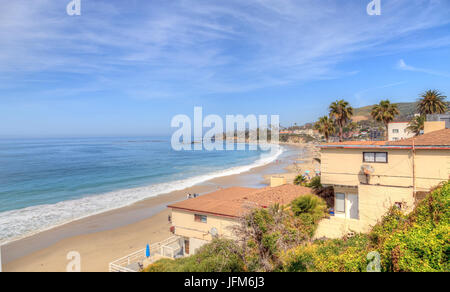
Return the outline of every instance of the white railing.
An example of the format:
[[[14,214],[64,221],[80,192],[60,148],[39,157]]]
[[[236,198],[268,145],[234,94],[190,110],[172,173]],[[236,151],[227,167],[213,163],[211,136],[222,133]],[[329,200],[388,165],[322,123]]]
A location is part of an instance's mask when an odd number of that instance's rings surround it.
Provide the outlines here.
[[[133,264],[135,264],[140,267],[146,258],[146,248],[144,248],[126,256],[121,258],[114,261],[109,264],[109,272],[136,272],[138,271],[129,267]],[[157,256],[167,258],[174,258],[182,249],[182,245],[176,249],[167,245],[173,244],[182,239],[178,236],[173,236],[165,240],[151,245],[150,246],[150,253],[151,257]]]

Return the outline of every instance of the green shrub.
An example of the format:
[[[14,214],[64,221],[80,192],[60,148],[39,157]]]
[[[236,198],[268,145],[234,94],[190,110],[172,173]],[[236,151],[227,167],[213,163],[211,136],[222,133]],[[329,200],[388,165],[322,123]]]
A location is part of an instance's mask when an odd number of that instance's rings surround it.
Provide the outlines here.
[[[294,184],[297,185],[307,186],[306,185],[307,181],[306,177],[302,175],[298,175],[294,180]]]
[[[234,241],[225,239],[215,239],[210,243],[206,244],[199,249],[196,254],[191,256],[174,260],[168,259],[163,259],[156,262],[145,269],[146,272],[240,272],[244,271],[244,265],[240,255],[241,253],[238,247]]]
[[[367,246],[368,240],[367,235],[360,234],[352,238],[344,240],[340,239],[332,240],[316,240],[313,244],[306,246],[300,246],[287,252],[283,256],[283,271],[292,272],[358,272],[365,271],[366,267],[366,256],[368,252]]]
[[[311,180],[307,185],[307,187],[309,187],[313,189],[314,191],[318,191],[319,190],[323,187],[321,183],[321,178],[320,176],[316,176],[311,179]]]
[[[384,236],[380,236],[380,227],[373,228],[376,234],[371,233],[371,237],[376,237],[378,241],[382,262],[383,271],[435,272],[440,271],[450,271],[449,261],[450,249],[450,181],[438,189],[429,194],[424,200],[419,203],[412,213],[407,216],[396,215],[397,220],[389,220],[382,225],[386,231],[395,230],[391,233],[386,232]]]
[[[282,271],[308,271],[337,272],[366,271],[368,262],[367,256],[372,250],[380,253],[381,271],[394,272],[404,271],[409,272],[450,272],[449,256],[450,252],[450,181],[429,194],[426,198],[417,205],[412,213],[405,215],[398,209],[393,207],[372,230],[368,235],[360,234],[350,238],[331,240],[317,241],[310,245],[296,247],[284,253],[282,257]],[[299,210],[307,210],[310,204],[304,202],[298,206]]]
[[[318,220],[322,218],[325,214],[326,208],[326,204],[322,199],[317,196],[311,194],[309,195],[300,196],[291,202],[291,209],[294,215],[298,217],[306,214],[311,215],[313,220]]]

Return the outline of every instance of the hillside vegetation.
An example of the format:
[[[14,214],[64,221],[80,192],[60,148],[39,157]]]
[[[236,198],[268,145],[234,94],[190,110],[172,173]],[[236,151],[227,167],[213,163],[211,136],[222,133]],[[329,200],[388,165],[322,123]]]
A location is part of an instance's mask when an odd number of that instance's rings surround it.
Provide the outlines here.
[[[396,103],[398,107],[399,113],[399,114],[396,119],[399,120],[407,119],[408,120],[412,118],[417,111],[417,102],[405,102],[401,103]],[[371,119],[371,112],[374,105],[364,106],[366,107],[355,108],[354,111],[353,116],[356,117],[364,117],[368,119]],[[450,105],[450,103],[447,103],[447,105]]]
[[[262,209],[255,210],[252,216],[243,221],[243,226],[252,226],[256,236],[251,238],[243,245],[230,240],[217,239],[201,248],[196,255],[176,260],[162,260],[148,267],[145,271],[199,271],[208,272],[268,271],[283,271],[294,272],[315,271],[326,272],[330,271],[353,272],[375,271],[392,272],[450,272],[449,258],[450,252],[450,181],[432,192],[406,216],[394,206],[368,234],[359,234],[353,237],[334,240],[320,240],[312,241],[310,235],[314,231],[323,208],[323,202],[312,203],[310,198],[298,201],[287,211],[279,206],[270,210]]]
[[[404,118],[413,116],[416,112],[417,104],[416,102],[411,102],[407,103],[397,103],[400,114],[399,114],[398,118]],[[371,112],[374,105],[369,105],[371,106],[367,106],[354,109],[354,116],[358,116],[365,117],[368,119],[371,119]]]
[[[379,270],[386,272],[445,272],[450,271],[449,259],[450,253],[450,182],[429,194],[425,199],[418,204],[412,213],[406,215],[394,207],[388,213],[372,230],[369,234],[360,234],[354,237],[335,240],[317,241],[310,245],[300,246],[290,251],[284,255],[283,271],[321,271],[362,272],[377,266],[377,258],[376,253],[380,255]]]

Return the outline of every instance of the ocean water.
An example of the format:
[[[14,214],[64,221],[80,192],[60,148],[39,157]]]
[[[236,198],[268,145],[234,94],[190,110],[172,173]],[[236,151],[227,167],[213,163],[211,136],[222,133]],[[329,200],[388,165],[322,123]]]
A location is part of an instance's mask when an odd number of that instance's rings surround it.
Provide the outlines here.
[[[43,230],[78,219],[128,205],[153,196],[186,188],[213,178],[244,172],[252,168],[264,165],[276,159],[283,152],[282,148],[272,151],[175,151],[171,149],[169,138],[161,137],[151,138],[102,138],[27,140],[0,140],[0,244]]]

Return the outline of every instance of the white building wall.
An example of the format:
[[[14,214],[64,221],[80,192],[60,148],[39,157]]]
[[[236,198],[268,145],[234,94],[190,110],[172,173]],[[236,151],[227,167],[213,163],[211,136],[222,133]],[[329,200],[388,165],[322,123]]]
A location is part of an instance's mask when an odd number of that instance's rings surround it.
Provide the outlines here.
[[[208,241],[195,238],[191,237],[190,239],[189,237],[189,241],[190,255],[191,255],[195,254],[199,248],[203,246],[204,244],[208,243]]]
[[[391,141],[396,141],[410,138],[414,136],[414,133],[410,133],[407,129],[408,125],[408,122],[395,122],[388,124],[388,140]]]

